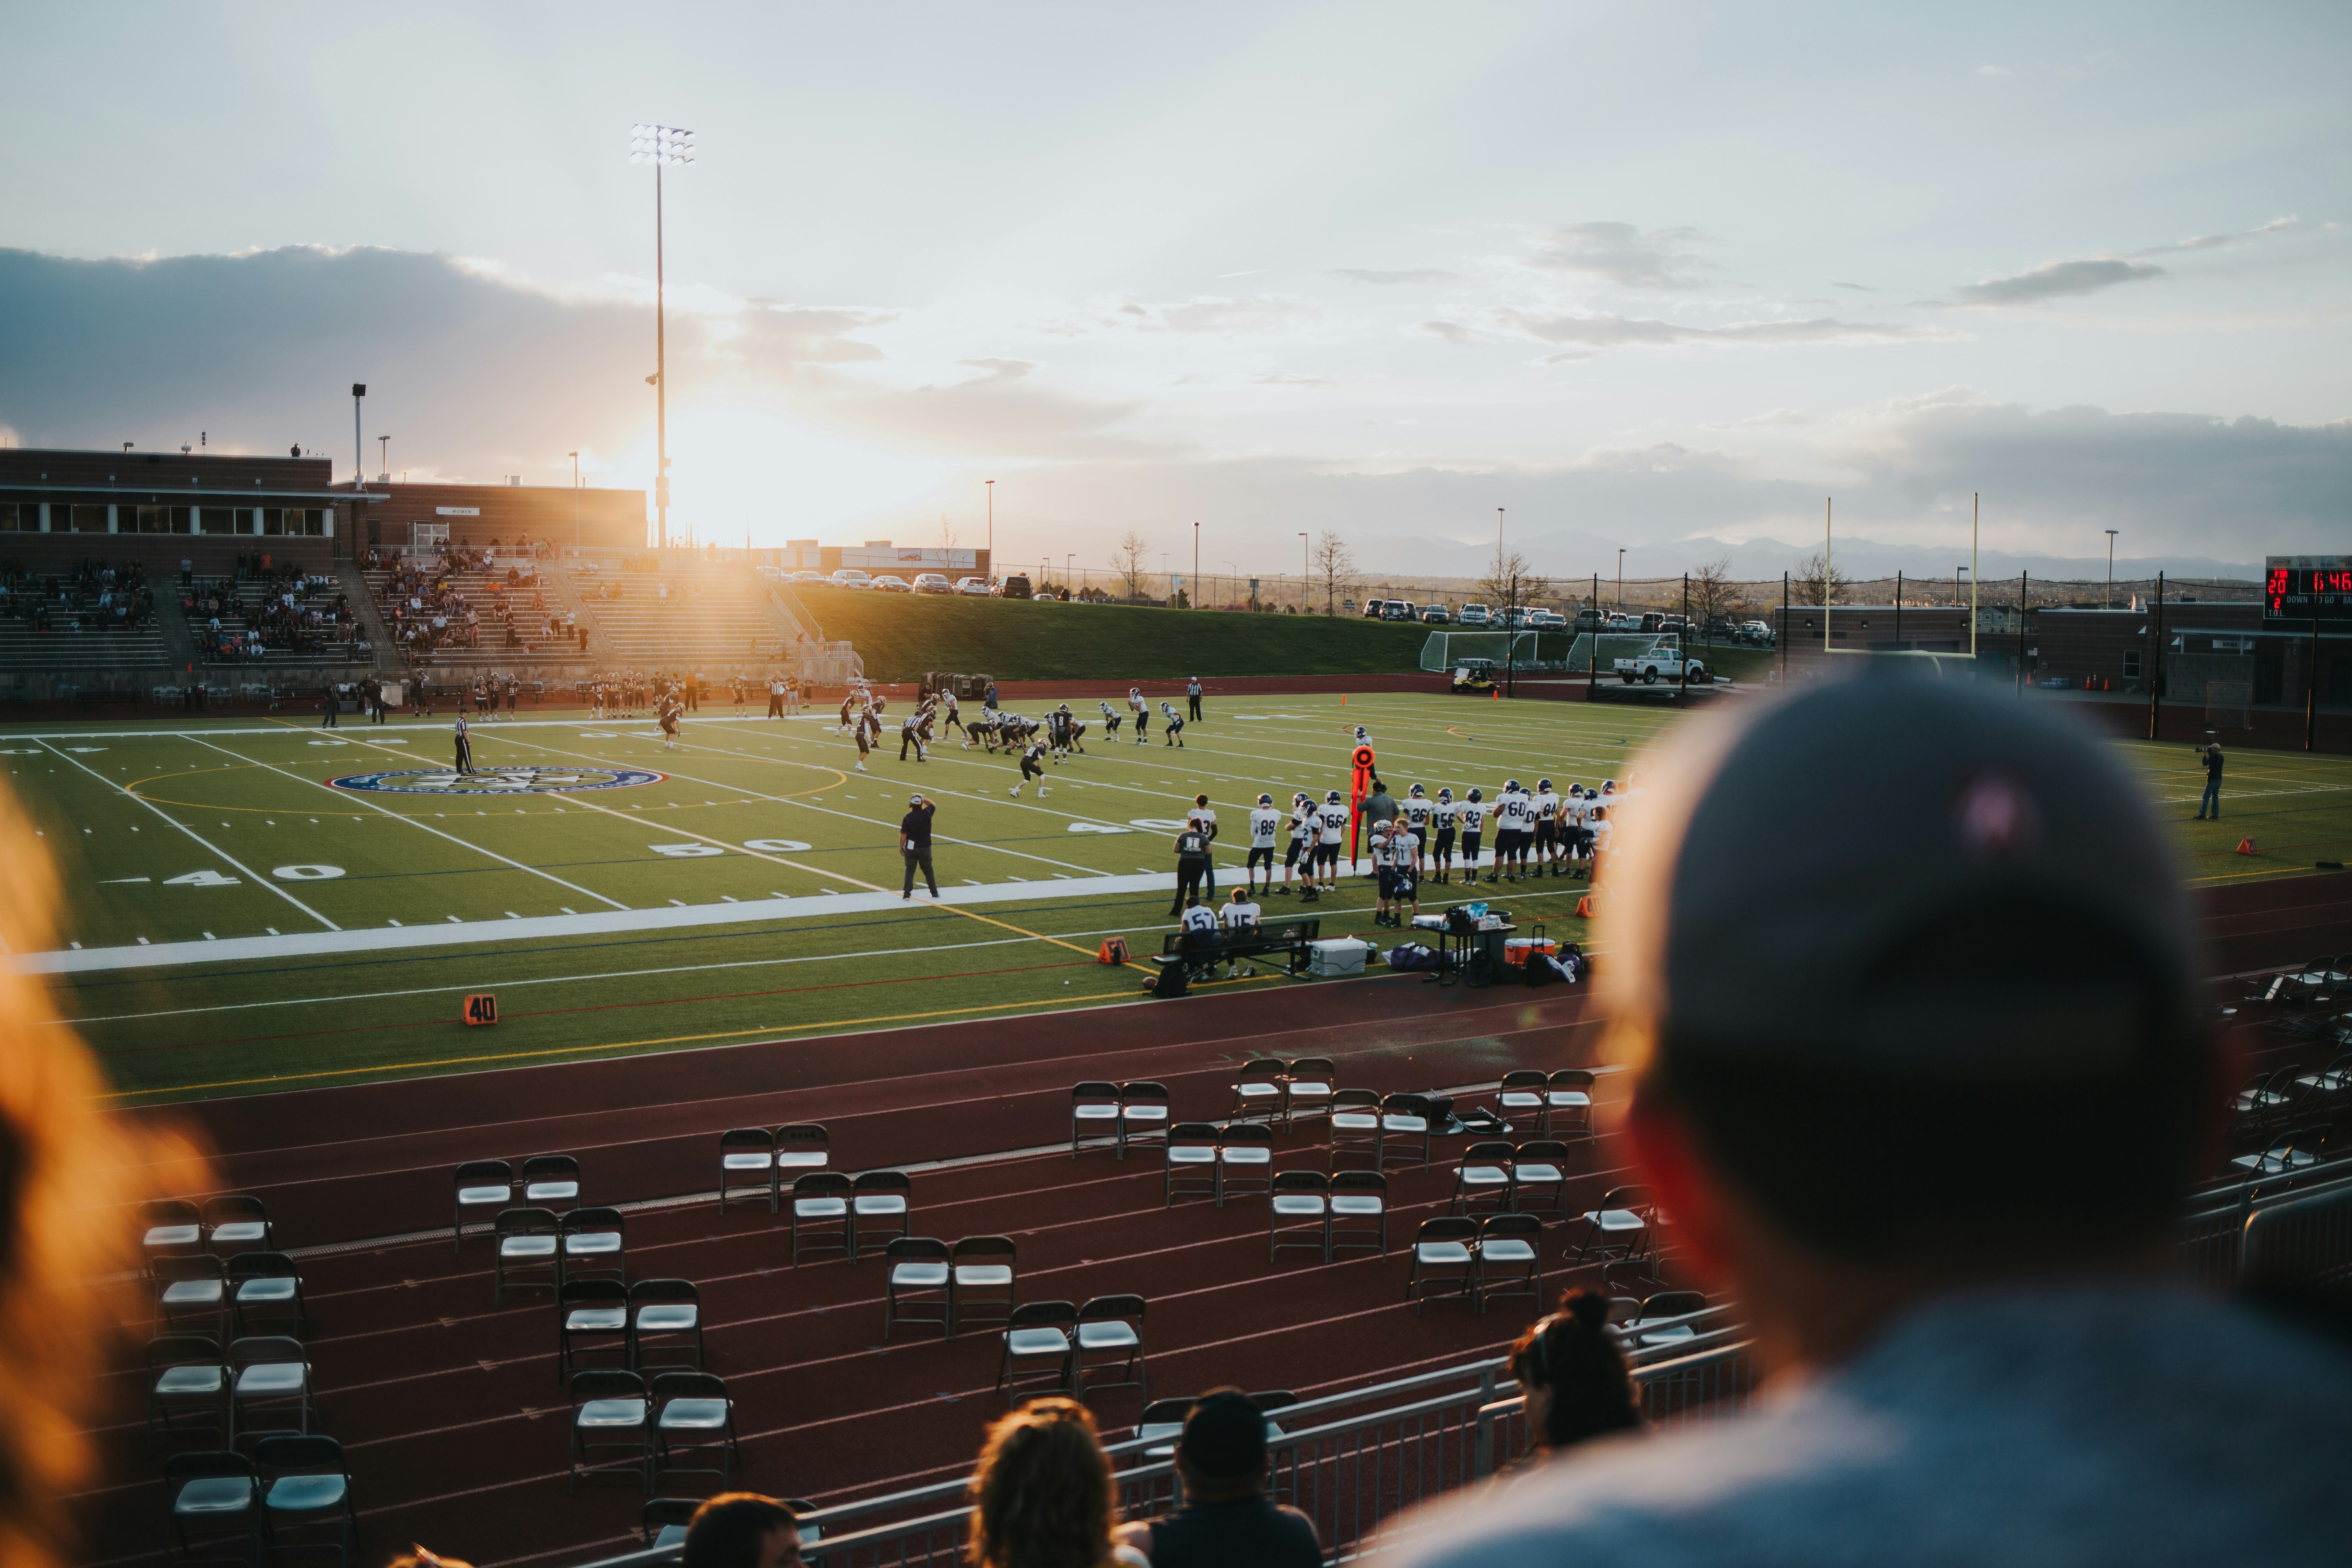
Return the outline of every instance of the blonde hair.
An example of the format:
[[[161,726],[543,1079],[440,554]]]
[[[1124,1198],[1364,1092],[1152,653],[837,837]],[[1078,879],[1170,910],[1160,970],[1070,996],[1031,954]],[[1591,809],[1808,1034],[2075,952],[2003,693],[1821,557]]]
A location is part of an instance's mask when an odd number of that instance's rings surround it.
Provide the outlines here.
[[[205,1168],[184,1138],[126,1126],[106,1111],[106,1083],[94,1059],[69,1028],[58,1022],[47,984],[14,960],[51,946],[58,879],[42,841],[12,794],[0,785],[0,881],[10,890],[0,908],[0,1375],[9,1393],[9,1419],[0,1423],[0,1561],[23,1568],[57,1568],[73,1555],[64,1499],[89,1479],[94,1456],[85,1424],[101,1409],[103,1373],[128,1343],[141,1302],[131,1282],[141,1264],[142,1201],[163,1191],[204,1191]]]
[[[966,1551],[973,1568],[1099,1568],[1110,1559],[1114,1486],[1110,1464],[1099,1443],[1092,1415],[1085,1406],[1066,1397],[1041,1398],[998,1419],[990,1429],[971,1484],[973,1503]]]

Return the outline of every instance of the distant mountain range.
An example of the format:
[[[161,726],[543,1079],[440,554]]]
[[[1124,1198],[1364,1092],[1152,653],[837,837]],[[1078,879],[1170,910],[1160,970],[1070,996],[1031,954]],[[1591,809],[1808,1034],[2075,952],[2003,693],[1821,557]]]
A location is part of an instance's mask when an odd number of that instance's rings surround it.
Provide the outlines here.
[[[1731,576],[1747,582],[1776,579],[1820,553],[1820,543],[1793,544],[1765,538],[1738,543],[1701,536],[1664,544],[1625,545],[1622,568],[1627,580],[1675,577],[1718,559],[1728,560]],[[1428,536],[1360,541],[1355,549],[1359,566],[1365,573],[1477,578],[1492,564],[1492,546]],[[1957,549],[1884,544],[1859,537],[1835,540],[1833,563],[1842,575],[1861,580],[1893,577],[1897,572],[1926,579],[1949,579],[1969,562],[1965,543]],[[1618,542],[1586,532],[1558,531],[1510,542],[1539,573],[1559,580],[1593,574],[1613,580],[1619,572]],[[2038,579],[2104,583],[2109,572],[2105,557],[2080,558],[1987,550],[1980,552],[1977,569],[1984,580],[2015,579],[2022,571]],[[2116,581],[2152,579],[2159,571],[2173,578],[2260,581],[2261,562],[2225,562],[2208,557],[2118,557],[2113,564]]]

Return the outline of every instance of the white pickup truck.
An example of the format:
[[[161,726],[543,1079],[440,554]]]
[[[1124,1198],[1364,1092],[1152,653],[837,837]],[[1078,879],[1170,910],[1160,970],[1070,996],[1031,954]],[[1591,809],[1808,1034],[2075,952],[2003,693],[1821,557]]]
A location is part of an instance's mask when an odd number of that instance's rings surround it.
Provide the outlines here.
[[[1622,683],[1656,684],[1660,679],[1678,683],[1685,679],[1685,661],[1678,643],[1663,642],[1639,656],[1614,659],[1612,667]],[[1713,679],[1701,660],[1694,657],[1687,661],[1687,679],[1691,684],[1704,683]]]

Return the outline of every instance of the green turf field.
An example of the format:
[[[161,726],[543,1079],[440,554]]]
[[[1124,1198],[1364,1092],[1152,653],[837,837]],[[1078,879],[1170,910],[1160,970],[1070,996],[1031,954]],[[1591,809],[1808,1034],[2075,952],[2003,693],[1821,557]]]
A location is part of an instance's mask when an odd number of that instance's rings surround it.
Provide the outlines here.
[[[1392,673],[1414,671],[1430,628],[1416,624],[1381,622],[1350,615],[1328,617],[903,595],[801,585],[793,590],[830,638],[853,640],[872,680],[912,681],[935,669],[990,674],[1001,681],[1096,679],[1108,669],[1122,679],[1213,676]]]
[[[1497,788],[1506,777],[1600,783],[1675,716],[1670,709],[1399,695],[1215,700],[1181,750],[1103,742],[1013,800],[1013,762],[947,743],[922,764],[877,751],[866,775],[827,717],[690,720],[680,750],[665,752],[651,724],[537,717],[474,728],[479,780],[451,787],[443,721],[317,727],[238,719],[164,730],[99,723],[0,731],[0,760],[59,857],[68,893],[60,950],[24,960],[57,972],[60,1010],[80,1024],[130,1103],[553,1061],[850,1027],[883,1027],[1132,998],[1141,976],[1092,962],[1105,934],[1156,951],[1168,900],[1169,838],[1194,793],[1209,793],[1225,830],[1219,864],[1238,867],[1255,795],[1345,785],[1346,727],[1369,725],[1390,784]],[[2243,751],[2232,755],[2224,823],[2189,822],[2201,776],[2189,746],[2118,742],[2179,828],[2189,879],[2199,883],[2305,871],[2352,844],[2352,760]],[[912,787],[940,800],[936,863],[942,883],[972,902],[901,904],[895,826]],[[1576,940],[1574,880],[1506,887],[1497,902]],[[1369,886],[1317,905],[1326,932],[1400,940],[1371,926]],[[483,990],[498,994],[503,1019],[491,1030],[459,1025],[460,998]],[[368,791],[329,783],[373,773],[425,793]],[[622,769],[665,776],[616,787],[583,788]],[[1424,910],[1465,893],[1430,885]],[[2250,834],[2259,856],[2231,853]]]

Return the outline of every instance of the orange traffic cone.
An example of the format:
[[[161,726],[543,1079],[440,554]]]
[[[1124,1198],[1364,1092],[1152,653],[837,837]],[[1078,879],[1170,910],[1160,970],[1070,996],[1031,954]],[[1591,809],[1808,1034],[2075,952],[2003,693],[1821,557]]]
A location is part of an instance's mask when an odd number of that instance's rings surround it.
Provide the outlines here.
[[[1499,700],[1499,689],[1490,689],[1490,700]]]
[[[2252,839],[2249,837],[2242,839],[2236,848],[2235,853],[2247,856],[2252,856],[2258,853]]]

